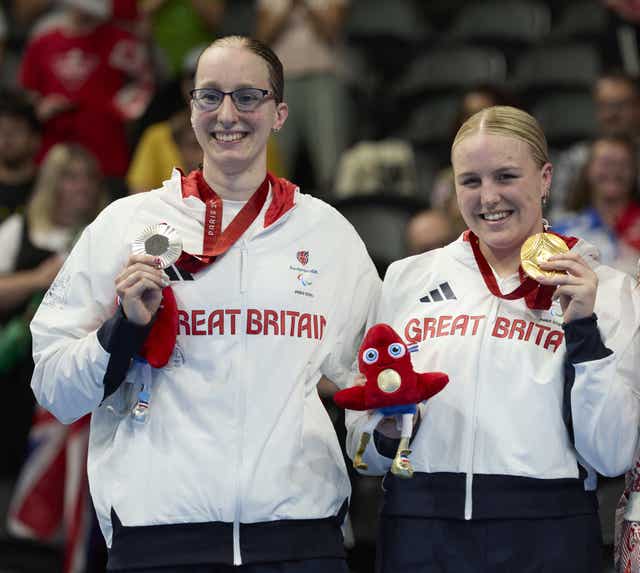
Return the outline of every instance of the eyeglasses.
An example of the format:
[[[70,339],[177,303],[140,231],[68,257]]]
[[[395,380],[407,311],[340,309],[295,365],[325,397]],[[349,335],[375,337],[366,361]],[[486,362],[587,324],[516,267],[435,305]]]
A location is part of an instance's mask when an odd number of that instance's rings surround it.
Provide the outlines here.
[[[230,96],[237,110],[243,112],[254,111],[264,101],[274,95],[271,91],[257,88],[248,87],[234,90],[230,92],[226,92],[213,88],[200,88],[191,90],[190,94],[192,99],[200,110],[205,111],[214,111],[220,107],[226,95]]]

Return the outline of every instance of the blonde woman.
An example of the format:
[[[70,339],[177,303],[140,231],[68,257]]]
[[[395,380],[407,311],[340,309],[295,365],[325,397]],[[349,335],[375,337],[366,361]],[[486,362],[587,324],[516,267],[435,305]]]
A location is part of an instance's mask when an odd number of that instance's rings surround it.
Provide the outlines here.
[[[0,242],[4,254],[0,261],[0,312],[11,313],[31,298],[33,294],[47,288],[57,273],[62,263],[64,254],[68,251],[79,231],[94,218],[106,203],[106,195],[102,186],[102,177],[95,157],[81,146],[73,144],[58,144],[51,149],[42,163],[33,194],[25,214],[15,214],[0,225]]]
[[[1,418],[0,429],[4,435],[13,437],[4,441],[3,471],[14,478],[21,465],[25,450],[26,435],[31,422],[33,399],[29,384],[33,363],[30,357],[31,341],[28,329],[28,323],[34,311],[32,301],[39,300],[58,272],[66,254],[80,230],[95,217],[105,203],[101,175],[95,158],[81,146],[60,144],[51,148],[44,161],[35,184],[34,192],[25,212],[12,215],[0,225],[0,243],[2,250],[0,261],[0,377],[5,398],[10,406]]]
[[[592,248],[582,240],[564,238],[568,251],[550,258],[541,268],[561,272],[549,278],[527,279],[520,266],[520,248],[529,236],[546,231],[541,208],[550,190],[552,174],[545,137],[535,119],[517,108],[497,106],[476,113],[461,126],[452,146],[452,161],[458,205],[469,230],[445,247],[393,263],[386,273],[376,322],[389,322],[408,342],[422,345],[411,357],[416,371],[445,371],[451,380],[442,392],[422,406],[422,421],[413,438],[411,460],[416,472],[411,480],[401,480],[388,473],[384,479],[385,496],[379,538],[379,571],[476,573],[561,571],[583,573],[601,571],[601,538],[595,492],[596,472],[617,476],[630,466],[636,443],[640,409],[637,397],[639,299],[634,278],[598,263]],[[363,456],[372,473],[385,474],[391,462],[387,441],[394,436],[382,425]],[[354,456],[361,427],[367,423],[367,412],[348,417],[348,452]]]

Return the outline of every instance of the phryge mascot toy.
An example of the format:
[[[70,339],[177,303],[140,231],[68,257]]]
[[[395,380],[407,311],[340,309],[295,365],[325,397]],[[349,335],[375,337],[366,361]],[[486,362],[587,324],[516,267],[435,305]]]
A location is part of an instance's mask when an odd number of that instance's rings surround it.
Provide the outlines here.
[[[337,392],[334,396],[335,403],[342,408],[354,410],[375,410],[361,437],[358,449],[353,461],[355,469],[367,469],[367,465],[361,458],[371,437],[371,433],[381,419],[386,416],[401,416],[401,436],[399,445],[391,467],[391,472],[399,477],[410,478],[414,473],[408,456],[411,452],[409,444],[413,429],[413,419],[418,403],[432,397],[445,387],[449,380],[448,376],[441,372],[418,373],[414,371],[409,353],[418,349],[417,345],[407,346],[391,326],[382,323],[372,326],[367,332],[358,353],[359,370],[367,378],[364,385],[351,387]]]

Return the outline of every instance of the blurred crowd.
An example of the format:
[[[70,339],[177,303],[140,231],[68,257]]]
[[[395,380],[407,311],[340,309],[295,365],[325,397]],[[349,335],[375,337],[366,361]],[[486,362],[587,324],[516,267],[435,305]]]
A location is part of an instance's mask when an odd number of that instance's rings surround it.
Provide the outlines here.
[[[198,55],[213,39],[230,34],[252,35],[270,45],[284,63],[289,116],[285,129],[271,137],[268,153],[269,170],[332,203],[352,222],[364,240],[382,276],[391,261],[445,245],[465,229],[457,207],[448,153],[453,135],[468,116],[493,104],[514,104],[531,112],[546,130],[554,161],[553,187],[546,211],[552,230],[586,238],[600,249],[604,262],[635,275],[640,254],[640,138],[640,55],[638,39],[639,3],[610,0],[439,0],[24,0],[0,0],[0,250],[0,373],[5,408],[0,420],[3,449],[0,470],[0,571],[53,571],[100,571],[105,557],[88,512],[79,534],[78,505],[88,505],[72,442],[86,427],[54,428],[55,421],[35,410],[29,383],[32,368],[28,322],[80,232],[110,200],[159,187],[175,166],[186,173],[197,168],[203,159],[190,122],[190,94]],[[354,494],[348,536],[354,571],[371,571],[379,480],[354,477]],[[55,445],[35,468],[24,461],[47,432],[56,432]],[[35,512],[26,493],[39,471],[45,482]]]

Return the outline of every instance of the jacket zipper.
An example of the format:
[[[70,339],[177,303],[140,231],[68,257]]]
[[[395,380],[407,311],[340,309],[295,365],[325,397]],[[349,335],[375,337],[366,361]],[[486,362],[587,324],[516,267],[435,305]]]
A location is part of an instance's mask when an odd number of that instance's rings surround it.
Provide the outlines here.
[[[242,484],[240,478],[236,482],[236,490],[233,529],[233,562],[234,566],[242,565],[242,558],[240,548],[240,527],[241,505],[240,506]],[[242,316],[247,316],[247,306],[246,302],[248,287],[248,259],[247,238],[242,238],[240,244],[241,259],[240,264],[240,284]],[[243,459],[243,453],[244,421],[246,409],[246,393],[238,382],[238,418],[240,422],[238,445],[238,465],[239,475],[242,475],[241,471]],[[265,231],[283,223],[295,208],[296,204],[268,227],[256,231],[253,238]],[[241,337],[242,356],[247,356],[247,337],[245,328]],[[244,376],[238,375],[237,380],[243,380]]]
[[[465,493],[464,520],[471,520],[473,515],[473,461],[474,455],[477,420],[479,391],[481,382],[482,370],[480,365],[480,361],[483,351],[479,352],[475,370],[478,374],[474,388],[473,406],[471,420],[469,446],[465,462]],[[497,315],[497,307],[498,301],[495,301],[489,314],[486,328],[490,328]],[[484,336],[480,339],[486,341],[488,337]]]
[[[238,475],[242,476],[244,429],[244,423],[246,408],[246,394],[243,383],[244,376],[240,374],[235,377],[238,385],[237,394],[237,413],[239,422],[238,455]],[[235,509],[233,527],[233,564],[236,566],[242,565],[242,557],[240,547],[240,528],[242,489],[242,480],[239,478],[236,483]],[[247,311],[246,297],[248,281],[248,259],[247,242],[242,238],[240,248],[241,257],[240,266],[240,290],[242,297],[242,316],[247,316]],[[247,356],[247,343],[246,328],[244,328],[242,334],[241,341],[242,351],[240,356]]]

